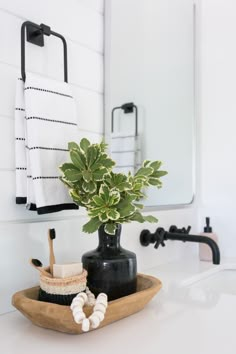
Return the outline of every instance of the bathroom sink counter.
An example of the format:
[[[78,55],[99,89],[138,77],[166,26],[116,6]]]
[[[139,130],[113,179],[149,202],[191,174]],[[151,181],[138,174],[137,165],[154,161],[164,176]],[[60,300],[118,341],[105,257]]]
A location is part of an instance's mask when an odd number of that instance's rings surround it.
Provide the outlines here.
[[[197,279],[199,274],[213,273],[217,266],[197,261],[186,261],[162,265],[144,272],[157,277],[163,282],[163,288],[149,304],[141,312],[97,330],[81,335],[69,335],[37,327],[16,311],[0,316],[0,345],[1,353],[12,354],[25,353],[44,354],[76,353],[117,354],[122,352],[156,354],[223,354],[235,354],[236,302],[236,270],[223,271],[212,275],[205,279],[194,283],[194,275]]]

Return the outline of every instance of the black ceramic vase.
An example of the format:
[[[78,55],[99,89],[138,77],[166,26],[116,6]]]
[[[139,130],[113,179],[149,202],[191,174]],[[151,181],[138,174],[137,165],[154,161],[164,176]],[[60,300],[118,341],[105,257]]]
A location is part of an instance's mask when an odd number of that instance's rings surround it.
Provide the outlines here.
[[[137,274],[137,265],[136,256],[134,253],[124,249],[120,245],[121,224],[118,226],[115,235],[109,235],[104,230],[104,224],[98,229],[99,241],[98,247],[94,250],[86,253],[82,256],[83,267],[88,271],[87,284],[90,290],[97,296],[101,292],[108,294],[108,300],[110,301],[136,292]]]

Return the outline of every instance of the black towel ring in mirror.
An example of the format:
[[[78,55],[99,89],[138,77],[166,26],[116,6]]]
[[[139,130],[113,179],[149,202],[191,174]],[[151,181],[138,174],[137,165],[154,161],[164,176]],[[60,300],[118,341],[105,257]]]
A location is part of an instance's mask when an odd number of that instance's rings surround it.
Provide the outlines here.
[[[111,130],[113,133],[114,129],[114,112],[117,110],[122,109],[126,114],[129,113],[133,113],[134,109],[135,111],[135,136],[139,135],[138,134],[138,110],[137,106],[133,103],[132,102],[130,103],[126,103],[120,106],[116,107],[115,106],[112,110]]]
[[[43,24],[38,25],[29,21],[27,21],[22,24],[21,29],[21,75],[24,82],[26,78],[25,69],[25,32],[27,41],[33,44],[43,47],[44,45],[44,35],[50,36],[51,35],[57,37],[61,39],[63,43],[64,63],[64,81],[68,83],[68,79],[67,56],[67,44],[65,39],[62,35],[51,30],[52,29],[48,26]]]

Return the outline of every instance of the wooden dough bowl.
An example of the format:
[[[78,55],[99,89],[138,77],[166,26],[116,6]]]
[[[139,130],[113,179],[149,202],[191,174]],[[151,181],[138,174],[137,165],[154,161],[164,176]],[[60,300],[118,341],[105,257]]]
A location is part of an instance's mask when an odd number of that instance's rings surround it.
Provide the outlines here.
[[[61,305],[38,301],[38,295],[39,287],[34,287],[20,291],[14,294],[12,298],[12,305],[16,308],[33,323],[38,326],[57,331],[73,334],[80,334],[84,333],[81,328],[81,324],[76,324],[74,320],[69,306],[65,306]],[[101,322],[99,328],[103,327],[115,321],[119,320],[135,313],[143,309],[144,307],[162,287],[161,281],[155,277],[142,274],[138,274],[137,281],[137,292],[109,302],[107,310],[105,315],[105,319]],[[87,306],[83,308],[87,317],[91,314],[93,308]]]

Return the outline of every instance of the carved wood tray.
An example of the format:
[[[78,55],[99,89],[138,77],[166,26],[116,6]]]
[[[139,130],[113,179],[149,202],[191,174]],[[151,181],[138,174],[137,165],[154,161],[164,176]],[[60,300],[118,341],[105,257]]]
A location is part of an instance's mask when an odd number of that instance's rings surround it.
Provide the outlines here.
[[[39,287],[34,287],[20,291],[14,294],[12,298],[12,305],[16,308],[35,325],[45,328],[66,333],[75,334],[80,334],[84,333],[81,328],[81,324],[75,324],[70,307],[61,305],[38,301],[37,299],[38,295]],[[161,288],[162,284],[160,280],[152,276],[142,274],[138,274],[137,281],[137,292],[109,302],[105,317],[105,318],[97,329],[101,328],[115,321],[119,320],[135,313],[143,309],[146,305]],[[92,308],[87,306],[88,307],[83,307],[87,317],[92,313]]]

